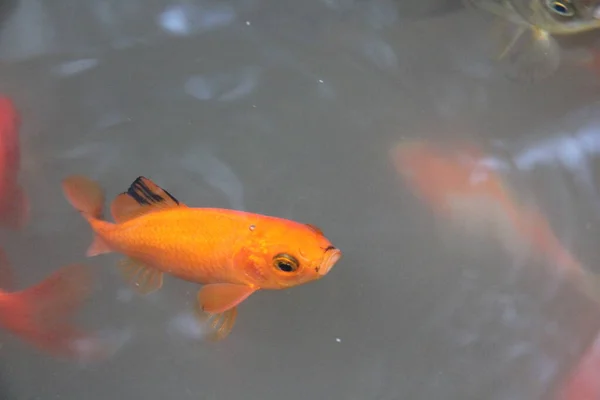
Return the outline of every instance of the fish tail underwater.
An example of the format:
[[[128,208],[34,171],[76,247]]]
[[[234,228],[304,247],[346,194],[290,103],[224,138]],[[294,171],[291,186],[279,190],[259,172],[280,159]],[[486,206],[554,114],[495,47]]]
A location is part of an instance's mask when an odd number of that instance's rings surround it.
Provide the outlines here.
[[[62,186],[65,196],[72,206],[82,214],[86,220],[93,219],[98,219],[102,218],[105,199],[104,192],[99,183],[84,176],[75,175],[65,178],[62,182]]]
[[[92,280],[89,268],[80,264],[71,264],[57,270],[38,284],[19,291],[0,291],[0,325],[23,341],[28,343],[44,352],[61,358],[97,361],[104,358],[110,353],[110,349],[103,342],[94,340],[94,336],[72,323],[73,316],[83,307],[84,303],[90,296]],[[10,268],[6,255],[2,252],[0,259],[0,268],[4,271]],[[5,287],[13,287],[13,282],[3,282]]]
[[[99,183],[86,177],[78,175],[74,175],[66,178],[62,181],[62,187],[66,198],[69,202],[88,222],[92,227],[95,222],[101,220],[103,213],[105,198],[104,192]],[[98,234],[95,232],[93,240],[86,252],[86,256],[90,257],[110,252],[111,250]]]
[[[85,254],[88,258],[116,251],[103,236],[102,233],[129,219],[139,215],[140,205],[126,192],[117,196],[111,205],[111,209],[115,224],[109,222],[102,219],[105,200],[104,192],[99,183],[87,177],[79,175],[72,175],[62,180],[63,192],[67,200],[88,222],[94,233],[92,241]],[[141,262],[127,256],[119,262],[118,267],[125,279],[137,293],[144,295],[149,294],[161,288],[163,283],[163,273],[155,268],[149,268]]]

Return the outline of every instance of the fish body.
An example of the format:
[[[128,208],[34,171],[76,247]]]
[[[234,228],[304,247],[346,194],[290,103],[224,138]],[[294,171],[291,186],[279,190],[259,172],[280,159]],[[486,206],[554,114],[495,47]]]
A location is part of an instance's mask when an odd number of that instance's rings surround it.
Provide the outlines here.
[[[72,323],[71,318],[81,307],[91,292],[91,283],[89,271],[85,266],[77,264],[69,265],[61,268],[39,283],[28,288],[18,291],[10,291],[6,289],[12,286],[7,258],[0,249],[0,270],[3,290],[0,290],[0,327],[27,343],[42,351],[51,355],[67,358],[83,358],[94,359],[104,357],[108,349],[90,335]]]
[[[446,219],[460,222],[475,228],[474,233],[479,236],[483,233],[494,232],[509,250],[518,248],[527,243],[537,254],[541,254],[567,270],[579,274],[584,270],[580,263],[561,243],[554,233],[547,219],[535,209],[522,205],[516,200],[503,180],[492,168],[480,162],[484,157],[483,152],[474,146],[468,146],[450,151],[426,142],[399,143],[391,152],[392,161],[397,170],[406,180],[417,196],[424,200],[436,214]]]
[[[493,32],[501,47],[497,57],[498,60],[506,60],[512,77],[518,80],[525,80],[536,81],[547,78],[557,70],[560,64],[560,49],[552,35],[571,35],[586,32],[600,28],[600,0],[464,0],[467,5],[486,11],[496,16],[499,21]]]
[[[342,255],[316,226],[274,217],[234,210],[210,208],[193,208],[181,203],[149,179],[141,177],[135,180],[128,190],[113,201],[111,209],[115,224],[100,218],[104,196],[99,184],[84,177],[74,176],[63,180],[63,188],[67,198],[86,218],[95,234],[95,238],[86,255],[91,256],[115,251],[128,256],[120,266],[127,280],[142,294],[150,293],[162,287],[164,273],[192,282],[203,284],[198,296],[200,309],[212,316],[220,314],[227,326],[217,332],[220,339],[230,332],[236,313],[236,306],[259,289],[283,289],[317,280],[326,275]]]
[[[29,201],[23,190],[18,182],[18,176],[20,168],[20,143],[19,138],[20,118],[16,109],[11,100],[5,97],[0,97],[0,224],[10,229],[20,229],[26,224],[29,218]]]
[[[99,220],[91,220],[90,224],[96,233],[111,250],[127,255],[179,278],[196,283],[236,283],[264,289],[282,289],[320,278],[327,270],[320,271],[325,252],[331,245],[329,241],[310,227],[296,222],[273,217],[225,209],[176,207],[146,214],[118,224],[114,224]],[[300,250],[301,243],[310,240],[312,246],[323,251],[314,260],[307,251],[306,257],[299,251],[297,257],[306,270],[307,274],[298,274],[291,280],[276,275],[263,272],[264,264],[260,255],[283,253],[288,250],[285,244],[269,239],[286,236],[286,242],[297,242]],[[252,255],[258,256],[254,262]]]

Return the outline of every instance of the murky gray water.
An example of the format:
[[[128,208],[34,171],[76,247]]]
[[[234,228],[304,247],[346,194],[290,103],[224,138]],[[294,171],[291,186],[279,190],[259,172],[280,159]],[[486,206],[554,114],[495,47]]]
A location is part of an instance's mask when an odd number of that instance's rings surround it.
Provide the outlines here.
[[[536,86],[507,81],[488,60],[485,37],[490,21],[449,1],[353,0],[140,1],[17,0],[3,3],[0,42],[0,92],[12,97],[22,114],[22,182],[32,201],[32,221],[22,233],[2,232],[3,245],[14,265],[20,288],[32,285],[62,265],[82,261],[96,268],[97,290],[80,315],[81,324],[125,339],[114,356],[103,362],[87,365],[54,359],[2,332],[0,399],[145,399],[408,399],[415,400],[550,399],[596,334],[600,324],[600,310],[548,264],[515,261],[495,245],[449,246],[429,212],[402,183],[388,160],[388,151],[398,140],[470,138],[493,149],[498,158],[513,161],[509,175],[546,212],[562,241],[592,270],[598,270],[599,203],[594,162],[597,152],[600,76],[567,64],[556,77]],[[324,280],[284,291],[260,291],[243,304],[233,334],[221,343],[208,343],[198,339],[190,314],[198,286],[168,277],[160,292],[144,297],[131,293],[114,266],[120,257],[114,254],[87,259],[84,254],[92,236],[88,225],[63,198],[59,181],[73,172],[100,180],[110,197],[123,192],[138,175],[150,177],[187,205],[242,209],[317,224],[345,255]]]

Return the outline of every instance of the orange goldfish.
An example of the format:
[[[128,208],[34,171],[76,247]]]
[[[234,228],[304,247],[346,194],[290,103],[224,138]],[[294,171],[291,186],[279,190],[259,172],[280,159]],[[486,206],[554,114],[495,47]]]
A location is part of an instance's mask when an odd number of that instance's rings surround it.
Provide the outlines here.
[[[60,269],[35,286],[19,291],[11,292],[0,290],[0,326],[23,340],[44,351],[53,355],[71,358],[84,356],[94,358],[102,356],[103,350],[92,341],[90,336],[71,324],[69,319],[80,307],[91,291],[90,278],[87,268],[77,264],[73,264]],[[11,286],[8,268],[8,262],[4,253],[0,249],[0,269],[2,273],[3,286]]]
[[[544,216],[534,209],[518,204],[501,178],[492,168],[480,162],[484,155],[477,147],[464,147],[459,151],[451,153],[426,142],[410,142],[406,144],[399,144],[391,150],[391,157],[398,172],[405,177],[414,191],[431,206],[436,213],[446,218],[469,223],[476,228],[481,228],[484,223],[491,224],[504,243],[514,248],[525,241],[534,249],[568,270],[579,273],[583,271],[580,262],[567,250],[563,247]]]
[[[0,97],[0,224],[12,229],[20,229],[27,223],[29,216],[29,202],[18,182],[18,174],[20,166],[20,152],[19,133],[20,121],[19,116],[11,100],[5,97]]]
[[[98,183],[82,176],[70,176],[62,182],[66,198],[85,218],[96,235],[87,252],[87,257],[116,251],[128,257],[119,265],[125,277],[133,287],[144,295],[162,288],[164,272],[190,282],[204,284],[198,294],[198,308],[208,315],[216,334],[212,337],[218,341],[229,334],[235,321],[238,305],[259,289],[284,289],[319,279],[326,275],[343,254],[315,226],[278,218],[234,210],[210,208],[192,208],[185,205],[147,178],[138,177],[125,192],[117,196],[111,205],[111,211],[115,224],[101,219],[104,200],[104,194]]]

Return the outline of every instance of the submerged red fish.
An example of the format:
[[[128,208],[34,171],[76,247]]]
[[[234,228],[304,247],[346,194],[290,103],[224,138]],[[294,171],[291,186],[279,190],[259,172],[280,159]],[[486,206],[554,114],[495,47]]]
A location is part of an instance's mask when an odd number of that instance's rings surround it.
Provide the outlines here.
[[[536,251],[566,269],[578,273],[583,271],[580,263],[560,242],[553,232],[546,218],[536,210],[520,204],[515,199],[502,179],[492,168],[481,163],[484,153],[474,146],[457,149],[450,151],[426,142],[411,142],[406,144],[401,144],[392,149],[390,154],[397,170],[406,180],[415,193],[421,198],[440,216],[463,223],[475,229],[475,234],[482,234],[484,229],[492,228],[508,248],[515,248],[525,242]]]
[[[73,264],[60,269],[38,284],[23,290],[11,292],[0,290],[0,326],[24,341],[43,351],[52,355],[70,358],[93,358],[101,357],[105,351],[86,333],[71,323],[70,318],[78,311],[91,291],[89,270],[81,265]],[[0,259],[1,283],[3,287],[12,286],[7,258],[0,249]]]
[[[0,224],[11,229],[20,229],[28,222],[29,214],[29,202],[27,197],[18,182],[18,177],[20,166],[20,143],[19,139],[20,117],[11,100],[5,97],[0,97]]]
[[[569,377],[561,389],[557,400],[595,400],[600,399],[600,335],[598,335],[592,345],[582,358]]]
[[[65,194],[72,205],[82,213],[95,233],[95,238],[87,253],[88,257],[111,252],[122,253],[128,257],[120,266],[127,280],[141,293],[150,293],[162,287],[164,273],[192,282],[204,284],[198,294],[199,308],[208,314],[216,331],[216,339],[222,339],[231,331],[237,314],[237,306],[259,289],[284,289],[319,279],[326,275],[341,256],[341,252],[314,226],[274,217],[233,210],[210,208],[191,208],[181,203],[166,191],[145,177],[138,177],[126,192],[116,197],[110,208],[116,224],[100,219],[104,201],[103,191],[96,182],[80,176],[73,176],[62,181]]]

